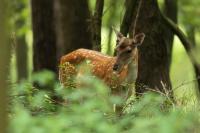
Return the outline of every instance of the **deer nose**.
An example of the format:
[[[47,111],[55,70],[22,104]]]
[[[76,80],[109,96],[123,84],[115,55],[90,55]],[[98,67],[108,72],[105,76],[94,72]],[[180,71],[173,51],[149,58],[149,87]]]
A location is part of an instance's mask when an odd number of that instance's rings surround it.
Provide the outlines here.
[[[118,70],[119,65],[115,64],[113,67],[113,70],[116,71]]]

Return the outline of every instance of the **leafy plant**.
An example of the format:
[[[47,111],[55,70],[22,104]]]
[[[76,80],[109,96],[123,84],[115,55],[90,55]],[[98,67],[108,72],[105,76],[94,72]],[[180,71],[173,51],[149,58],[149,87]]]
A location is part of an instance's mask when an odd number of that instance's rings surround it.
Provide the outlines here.
[[[54,81],[54,89],[53,93],[62,98],[60,101],[52,98],[52,92],[45,90],[39,90],[31,86],[31,84],[27,82],[15,85],[12,89],[12,95],[11,97],[12,101],[10,105],[10,125],[9,132],[14,133],[37,133],[35,132],[44,133],[48,132],[51,133],[103,133],[127,133],[131,132],[140,133],[187,133],[194,132],[198,133],[200,131],[199,126],[200,123],[199,118],[200,113],[198,109],[185,110],[182,106],[175,105],[167,108],[162,108],[166,103],[166,98],[154,93],[149,93],[138,99],[134,99],[125,109],[125,113],[120,117],[113,112],[113,104],[121,99],[110,95],[109,88],[105,86],[103,82],[88,74],[82,76],[77,79],[81,85],[77,88],[64,88]],[[51,77],[51,73],[46,71],[35,75],[37,75],[33,79],[44,85],[44,83],[48,84],[53,81],[48,79]]]

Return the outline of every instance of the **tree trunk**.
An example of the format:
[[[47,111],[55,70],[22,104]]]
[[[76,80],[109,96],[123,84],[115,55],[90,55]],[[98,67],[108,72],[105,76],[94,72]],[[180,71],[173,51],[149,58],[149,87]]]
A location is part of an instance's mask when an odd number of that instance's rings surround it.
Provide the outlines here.
[[[32,17],[33,37],[33,47],[34,55],[33,59],[34,69],[35,72],[41,70],[45,69],[50,70],[54,72],[56,72],[57,68],[56,51],[56,39],[55,28],[54,19],[53,4],[53,0],[31,0],[32,13]]]
[[[120,27],[120,32],[125,36],[127,36],[127,34],[129,31],[132,21],[133,17],[133,13],[136,12],[137,4],[135,4],[139,1],[137,0],[126,0],[126,9],[123,19],[122,23]]]
[[[172,96],[171,85],[169,73],[170,60],[169,57],[169,44],[171,38],[167,37],[169,36],[168,28],[162,21],[162,16],[158,6],[158,4],[156,0],[143,0],[141,7],[136,29],[136,33],[144,32],[146,35],[144,42],[139,49],[138,75],[136,83],[136,94],[138,95],[142,94],[150,89],[157,91],[167,94],[168,92],[170,96]]]
[[[104,0],[96,0],[96,3],[95,10],[94,14],[92,18],[92,28],[91,26],[92,30],[93,28],[92,33],[93,49],[97,51],[101,51],[101,32],[102,20],[103,12],[104,4]]]
[[[24,79],[27,79],[28,75],[28,67],[27,60],[28,62],[27,57],[28,59],[27,50],[27,45],[25,40],[25,36],[22,36],[18,38],[17,36],[16,56],[17,60],[17,69],[18,81],[20,81]]]
[[[112,46],[111,44],[113,31],[112,26],[113,26],[115,22],[114,21],[116,20],[112,19],[116,17],[117,2],[115,0],[111,0],[110,3],[112,6],[112,8],[110,12],[109,19],[107,22],[107,27],[109,30],[108,36],[107,49],[106,53],[109,55],[113,55]]]
[[[177,0],[165,0],[164,3],[164,12],[165,16],[166,16],[172,20],[173,22],[177,24],[178,9]],[[174,38],[174,34],[173,31],[172,33],[170,29],[166,29],[166,34],[165,38],[169,38],[167,39],[166,40],[168,45],[167,49],[168,47],[167,51],[168,49],[168,57],[170,62],[169,65],[171,64],[172,54],[173,42]],[[169,67],[170,69],[170,66]]]
[[[0,47],[1,45],[0,52],[0,129],[2,133],[6,133],[7,131],[7,126],[8,122],[7,115],[7,107],[8,101],[7,97],[8,83],[7,81],[9,68],[10,58],[10,52],[9,35],[10,30],[9,29],[8,22],[9,24],[8,13],[8,1],[6,0],[0,0],[0,20]]]
[[[16,50],[17,66],[17,80],[19,81],[23,79],[27,79],[28,75],[28,66],[27,61],[28,57],[27,52],[27,44],[25,38],[25,33],[21,33],[21,34],[19,33],[22,28],[26,25],[26,20],[22,17],[18,17],[15,23],[16,37]],[[16,1],[13,2],[15,3],[13,9],[14,7],[14,11],[12,16],[16,15],[15,13],[21,14],[24,10],[25,6],[25,3],[23,2],[20,3]]]
[[[85,48],[92,49],[91,33],[89,30],[89,22],[90,17],[88,5],[87,0],[55,0],[55,12],[57,23],[57,48],[58,58],[59,58],[63,55],[68,53],[76,49],[81,48]]]

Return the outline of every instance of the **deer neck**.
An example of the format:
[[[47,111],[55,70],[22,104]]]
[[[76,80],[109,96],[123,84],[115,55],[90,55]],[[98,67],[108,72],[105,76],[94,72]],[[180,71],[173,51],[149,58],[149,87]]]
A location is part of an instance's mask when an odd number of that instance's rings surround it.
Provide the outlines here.
[[[134,83],[137,77],[138,67],[138,53],[136,50],[135,56],[133,57],[135,57],[128,65],[128,69],[127,74],[128,72],[127,76],[127,80],[126,78],[127,83]]]

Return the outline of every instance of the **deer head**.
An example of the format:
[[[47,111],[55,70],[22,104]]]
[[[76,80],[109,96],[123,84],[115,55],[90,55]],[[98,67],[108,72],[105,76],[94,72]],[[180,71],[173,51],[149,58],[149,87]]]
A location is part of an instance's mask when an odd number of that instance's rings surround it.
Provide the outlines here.
[[[136,34],[133,38],[130,38],[124,37],[124,35],[118,31],[114,29],[115,32],[117,37],[117,44],[116,49],[115,49],[117,54],[116,59],[116,61],[113,67],[113,70],[119,73],[121,72],[124,66],[129,64],[133,62],[135,58],[137,58],[138,55],[137,50],[137,46],[139,46],[143,43],[145,36],[145,34],[143,33]]]

